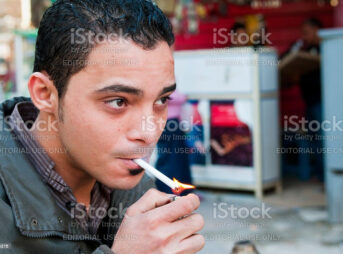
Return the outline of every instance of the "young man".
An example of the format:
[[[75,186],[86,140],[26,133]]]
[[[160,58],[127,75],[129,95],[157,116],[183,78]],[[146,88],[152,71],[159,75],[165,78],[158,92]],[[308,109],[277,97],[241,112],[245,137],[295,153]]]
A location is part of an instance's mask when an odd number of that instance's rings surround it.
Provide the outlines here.
[[[153,189],[153,183],[131,159],[140,158],[149,160],[150,152],[157,142],[163,130],[167,116],[168,99],[175,89],[174,65],[171,47],[174,41],[170,23],[156,5],[146,0],[58,0],[46,12],[40,24],[36,45],[34,72],[29,79],[28,86],[31,98],[17,98],[4,102],[0,107],[1,132],[0,137],[0,214],[1,221],[0,240],[2,253],[104,253],[129,254],[178,253],[196,253],[204,246],[204,237],[196,233],[203,227],[203,217],[193,212],[199,207],[199,199],[192,194],[170,203],[171,196]]]

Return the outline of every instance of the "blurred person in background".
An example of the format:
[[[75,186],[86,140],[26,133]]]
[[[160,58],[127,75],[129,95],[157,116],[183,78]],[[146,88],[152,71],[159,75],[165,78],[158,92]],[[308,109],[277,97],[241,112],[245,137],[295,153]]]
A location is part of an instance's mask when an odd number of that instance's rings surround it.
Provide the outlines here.
[[[321,21],[315,18],[309,18],[303,22],[301,29],[302,33],[301,38],[294,43],[290,48],[287,53],[292,53],[301,51],[308,52],[315,55],[319,55],[320,53],[320,39],[318,34],[319,30],[322,26],[322,25]]]
[[[314,121],[322,122],[322,112],[321,79],[321,73],[320,68],[316,68],[299,76],[294,74],[291,78],[291,82],[294,84],[299,84],[300,89],[303,101],[304,101],[306,109],[305,117],[309,122]],[[320,56],[320,39],[318,33],[322,25],[321,21],[313,17],[304,21],[301,28],[302,33],[301,38],[291,45],[289,49],[281,58],[285,57],[289,54],[293,54],[299,52],[306,52],[314,56]],[[318,179],[322,181],[324,176],[323,171],[323,158],[322,153],[316,152],[321,149],[323,145],[323,141],[314,138],[310,145],[314,153],[311,158],[311,162],[313,169],[313,173]],[[312,130],[308,130],[309,134],[313,136],[316,135],[322,135],[321,130],[316,131]]]
[[[246,28],[246,26],[244,23],[240,22],[235,22],[231,28],[231,42],[230,42],[232,47],[242,47],[249,46],[250,41],[249,38],[250,38]]]

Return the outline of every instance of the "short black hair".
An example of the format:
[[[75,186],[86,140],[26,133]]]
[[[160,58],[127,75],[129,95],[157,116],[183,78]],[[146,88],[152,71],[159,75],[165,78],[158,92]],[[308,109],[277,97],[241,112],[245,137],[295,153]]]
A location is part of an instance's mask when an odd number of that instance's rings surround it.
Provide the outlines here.
[[[173,44],[175,39],[172,31],[172,27],[170,22],[156,4],[149,0],[57,0],[44,14],[40,23],[37,36],[34,66],[33,72],[40,72],[45,71],[53,82],[57,89],[59,98],[63,97],[66,91],[67,84],[71,76],[81,70],[86,66],[87,58],[96,44],[88,40],[81,40],[75,43],[74,39],[76,31],[91,32],[94,38],[100,34],[104,35],[115,34],[119,37],[125,34],[125,39],[130,39],[137,44],[146,50],[153,49],[156,44],[163,41],[167,42],[170,47]]]
[[[323,27],[322,22],[318,19],[314,17],[311,17],[307,19],[302,23],[305,25],[309,25],[313,27],[320,28],[322,28]]]
[[[238,22],[236,22],[232,25],[231,30],[231,31],[236,33],[239,29],[243,29],[246,30],[246,27],[244,23]]]

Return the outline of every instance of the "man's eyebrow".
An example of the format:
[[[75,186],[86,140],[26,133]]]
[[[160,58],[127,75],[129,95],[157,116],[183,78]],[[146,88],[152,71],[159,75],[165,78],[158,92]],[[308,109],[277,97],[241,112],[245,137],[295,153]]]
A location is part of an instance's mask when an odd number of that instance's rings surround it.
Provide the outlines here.
[[[127,93],[132,94],[138,96],[143,96],[144,92],[140,89],[125,85],[119,84],[115,84],[117,85],[111,85],[100,89],[95,91],[95,93]],[[173,84],[173,85],[163,88],[159,95],[160,96],[166,93],[170,92],[174,92],[176,89],[176,84]]]
[[[100,89],[95,91],[95,93],[127,93],[132,94],[137,96],[141,96],[143,95],[143,91],[139,89],[129,86],[125,85],[118,84],[114,85],[111,85]]]
[[[160,96],[166,93],[170,92],[174,92],[176,89],[176,84],[173,84],[173,85],[163,88],[160,94]]]

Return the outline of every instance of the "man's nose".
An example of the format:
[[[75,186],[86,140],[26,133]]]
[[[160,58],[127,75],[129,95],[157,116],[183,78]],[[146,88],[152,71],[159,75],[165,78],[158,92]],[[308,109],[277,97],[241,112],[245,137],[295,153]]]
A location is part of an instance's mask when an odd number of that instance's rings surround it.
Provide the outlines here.
[[[162,132],[164,127],[165,121],[163,118],[154,116],[153,114],[143,114],[145,115],[141,115],[136,119],[132,121],[131,126],[128,133],[127,134],[128,139],[134,142],[138,142],[144,145],[151,145],[157,142],[161,132]]]

